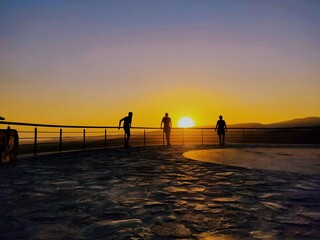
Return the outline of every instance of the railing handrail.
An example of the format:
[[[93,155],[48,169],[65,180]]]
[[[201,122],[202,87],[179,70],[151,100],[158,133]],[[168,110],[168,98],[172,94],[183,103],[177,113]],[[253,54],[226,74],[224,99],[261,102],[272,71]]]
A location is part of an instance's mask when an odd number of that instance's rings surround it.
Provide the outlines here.
[[[69,137],[68,133],[77,134],[76,138],[78,142],[82,140],[82,149],[85,150],[90,144],[98,144],[96,145],[91,145],[91,148],[99,146],[101,148],[101,141],[104,141],[103,147],[107,149],[108,147],[121,146],[121,137],[122,131],[115,131],[119,126],[106,126],[72,125],[32,123],[5,121],[0,121],[0,125],[16,126],[25,126],[33,129],[33,131],[28,131],[26,138],[23,134],[26,133],[20,128],[22,135],[20,139],[27,139],[33,141],[33,150],[32,147],[32,142],[26,142],[20,146],[25,146],[24,154],[33,152],[35,156],[39,152],[38,145],[44,144],[42,152],[50,152],[55,151],[54,142],[51,137],[42,135],[56,132],[48,132],[44,129],[52,129],[52,131],[60,129],[59,136],[55,137],[58,141],[58,147],[57,151],[61,152],[67,150],[79,150],[80,146],[72,142],[67,143],[63,140]],[[260,143],[279,143],[284,142],[292,144],[302,142],[296,136],[306,143],[319,143],[320,126],[300,127],[262,127],[228,127],[228,139],[235,143],[247,144],[253,141]],[[218,138],[214,131],[215,126],[193,127],[189,128],[175,127],[171,139],[174,144],[181,144],[183,145],[187,142],[195,144],[201,143],[203,145],[205,140],[208,142]],[[133,133],[134,137],[130,139],[137,145],[147,146],[148,144],[155,145],[165,145],[165,134],[161,131],[160,127],[132,127],[133,130],[140,130]],[[91,139],[91,142],[87,141],[91,136],[92,132],[85,129],[100,129],[101,133],[96,131],[94,132],[99,133],[98,139]],[[64,131],[71,128],[75,129],[76,132]],[[40,141],[42,139],[51,140],[44,143]],[[203,132],[207,132],[211,137],[205,136]],[[273,138],[271,134],[275,134],[279,139]],[[122,134],[123,140],[127,139],[125,134]],[[150,137],[147,136],[147,129],[150,134]],[[104,136],[102,133],[103,128]]]
[[[45,127],[62,128],[98,128],[116,128],[116,126],[95,126],[73,125],[67,125],[51,124],[47,124],[33,123],[15,122],[4,121],[0,121],[0,124],[7,125],[15,125],[26,126],[41,127]]]
[[[5,125],[15,125],[24,126],[43,127],[64,128],[79,128],[83,129],[92,128],[105,129],[118,128],[118,126],[105,126],[75,125],[69,125],[51,124],[31,123],[18,122],[4,121],[0,121],[0,124]],[[246,129],[250,129],[254,130],[261,129],[261,130],[266,129],[266,130],[271,129],[319,129],[320,127],[320,126],[311,126],[305,127],[307,126],[302,126],[300,127],[228,127],[228,129],[233,129],[237,130]],[[174,127],[171,129],[215,129],[215,126],[211,127],[192,127],[188,128],[178,127]],[[133,125],[132,129],[160,129],[160,127],[134,127]]]

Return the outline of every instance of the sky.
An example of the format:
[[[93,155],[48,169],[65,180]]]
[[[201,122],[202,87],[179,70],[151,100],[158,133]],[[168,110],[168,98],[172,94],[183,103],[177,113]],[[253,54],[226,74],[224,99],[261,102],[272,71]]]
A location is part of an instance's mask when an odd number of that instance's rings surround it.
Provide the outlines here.
[[[54,124],[115,126],[130,111],[134,112],[132,126],[147,126],[158,127],[164,114],[168,112],[175,127],[182,116],[190,116],[198,126],[215,125],[219,115],[223,115],[227,123],[239,123],[252,122],[269,123],[312,116],[320,116],[320,1],[316,0],[159,0],[152,1],[139,0],[0,0],[0,114],[8,121]]]

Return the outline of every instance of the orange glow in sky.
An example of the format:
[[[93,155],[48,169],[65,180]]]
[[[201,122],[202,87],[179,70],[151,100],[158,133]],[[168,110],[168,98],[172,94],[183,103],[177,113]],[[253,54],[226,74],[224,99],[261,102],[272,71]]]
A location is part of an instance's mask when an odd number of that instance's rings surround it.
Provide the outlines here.
[[[320,116],[319,90],[320,86],[320,1],[314,1],[187,1],[80,1],[76,3],[67,1],[32,0],[26,1],[12,0],[0,2],[0,89],[1,93],[0,114],[9,121],[56,124],[117,126],[119,120],[130,111],[134,113],[132,126],[158,126],[164,114],[168,111],[174,127],[178,127],[178,120],[185,116],[190,116],[198,126],[214,125],[221,114],[228,124],[247,122],[269,123],[310,116]]]

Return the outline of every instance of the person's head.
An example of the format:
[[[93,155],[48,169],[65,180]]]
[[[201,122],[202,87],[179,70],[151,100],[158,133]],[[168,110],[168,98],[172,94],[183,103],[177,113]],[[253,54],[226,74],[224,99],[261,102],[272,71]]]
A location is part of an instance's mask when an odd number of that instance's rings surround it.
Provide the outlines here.
[[[168,117],[168,113],[165,113],[165,116]]]
[[[220,114],[219,119],[222,120],[223,118],[222,114],[221,116]]]
[[[129,117],[132,117],[133,115],[132,111],[131,113],[130,111],[128,114]]]

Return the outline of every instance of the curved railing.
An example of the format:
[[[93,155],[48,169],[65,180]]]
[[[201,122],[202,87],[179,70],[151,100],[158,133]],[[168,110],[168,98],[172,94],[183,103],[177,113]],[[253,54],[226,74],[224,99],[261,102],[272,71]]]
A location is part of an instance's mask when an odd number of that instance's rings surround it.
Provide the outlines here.
[[[58,125],[31,123],[0,121],[0,127],[4,125],[4,129],[8,126],[18,131],[19,137],[19,155],[30,154],[35,154],[53,152],[59,152],[100,148],[107,148],[123,146],[124,140],[124,134],[122,129],[119,131],[117,126],[88,126]],[[320,144],[320,127],[290,127],[286,128],[228,128],[226,135],[226,142],[229,144],[293,144]],[[218,138],[213,128],[208,127],[204,128],[200,127],[192,128],[173,128],[171,134],[171,145],[202,144],[218,144]],[[166,141],[162,130],[154,127],[132,127],[130,143],[131,146],[146,146],[165,145]]]

